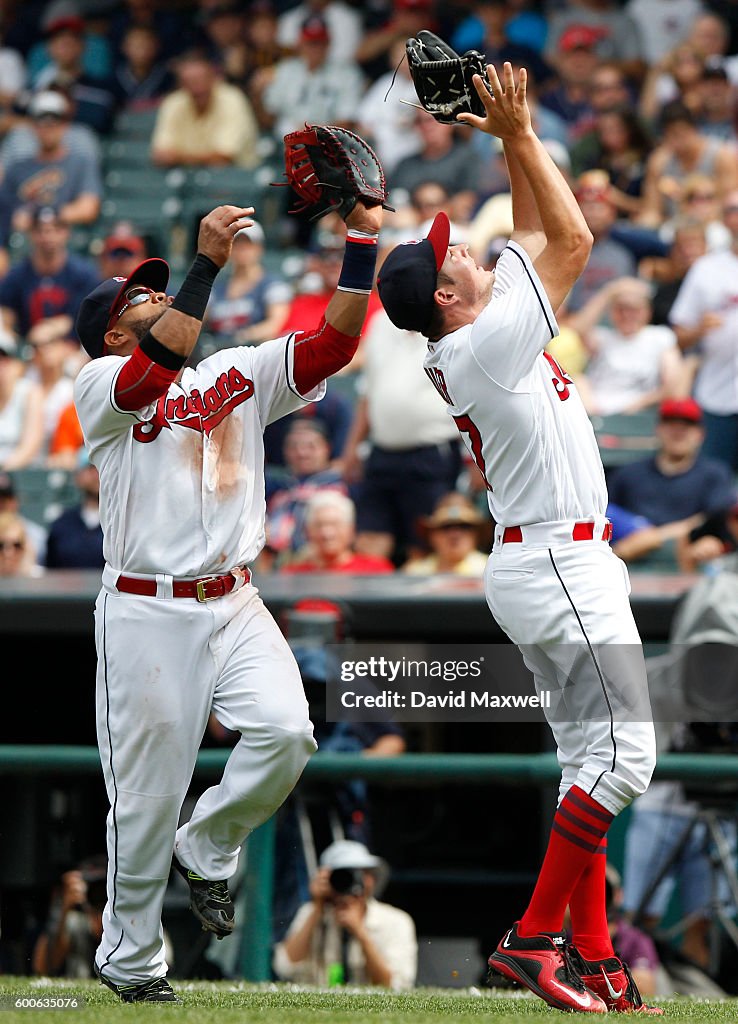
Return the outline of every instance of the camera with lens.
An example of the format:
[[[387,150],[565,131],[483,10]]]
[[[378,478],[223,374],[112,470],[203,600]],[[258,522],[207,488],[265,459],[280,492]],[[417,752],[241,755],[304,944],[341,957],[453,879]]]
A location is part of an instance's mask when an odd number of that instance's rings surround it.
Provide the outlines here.
[[[364,875],[363,870],[355,868],[337,868],[332,870],[329,876],[329,881],[331,888],[335,894],[340,895],[362,896],[365,894]]]

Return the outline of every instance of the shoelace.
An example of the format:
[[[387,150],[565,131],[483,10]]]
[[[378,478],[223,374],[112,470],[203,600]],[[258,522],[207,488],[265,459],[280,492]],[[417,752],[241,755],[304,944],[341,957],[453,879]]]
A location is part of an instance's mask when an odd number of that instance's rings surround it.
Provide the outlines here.
[[[633,1003],[634,1009],[643,1005],[643,1000],[636,983],[627,964],[624,961],[622,965],[627,981],[627,986],[625,996]]]
[[[230,902],[230,895],[226,881],[214,881],[209,883],[208,891],[208,895],[222,902]]]
[[[585,992],[585,986],[583,981],[572,958],[571,958],[568,944],[564,943],[559,950],[561,955],[566,981],[579,992]]]

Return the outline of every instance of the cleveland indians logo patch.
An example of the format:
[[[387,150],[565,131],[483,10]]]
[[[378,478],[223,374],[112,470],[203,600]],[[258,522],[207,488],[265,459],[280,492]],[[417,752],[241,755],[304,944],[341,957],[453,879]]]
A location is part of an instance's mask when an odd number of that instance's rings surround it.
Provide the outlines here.
[[[134,440],[144,443],[149,443],[158,437],[162,429],[170,429],[174,426],[182,426],[207,435],[236,408],[254,395],[254,382],[232,367],[218,376],[214,384],[201,392],[196,387],[188,394],[182,394],[174,397],[163,396],[158,400],[155,413],[151,420],[136,425],[133,429]]]

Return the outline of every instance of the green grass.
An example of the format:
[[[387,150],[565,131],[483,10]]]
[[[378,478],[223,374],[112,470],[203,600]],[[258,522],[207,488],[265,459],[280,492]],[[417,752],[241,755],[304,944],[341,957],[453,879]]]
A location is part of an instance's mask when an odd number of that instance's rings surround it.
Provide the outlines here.
[[[53,1011],[56,1024],[83,1024],[121,1020],[131,1024],[152,1020],[160,1014],[174,1015],[181,1024],[366,1024],[441,1024],[478,1020],[488,1024],[531,1021],[540,1024],[572,1023],[572,1016],[550,1009],[540,1000],[524,992],[514,994],[486,989],[443,990],[422,988],[406,994],[391,994],[372,989],[324,990],[272,984],[257,985],[235,982],[172,982],[182,1000],[182,1005],[142,1005],[122,1004],[97,981],[74,981],[20,977],[0,977],[0,1024],[27,1024],[31,1019],[48,1019],[52,1010],[13,1009],[15,998],[77,998],[85,1004],[75,1009]],[[663,1001],[664,1021],[731,1022],[738,1018],[738,999],[714,1001],[680,998]]]

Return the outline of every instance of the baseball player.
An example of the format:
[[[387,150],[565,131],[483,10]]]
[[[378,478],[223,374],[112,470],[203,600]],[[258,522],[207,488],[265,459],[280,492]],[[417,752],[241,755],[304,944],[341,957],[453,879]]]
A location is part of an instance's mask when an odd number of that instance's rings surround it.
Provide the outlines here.
[[[629,603],[626,570],[610,548],[604,473],[591,425],[573,383],[544,350],[558,331],[554,313],[586,264],[592,240],[573,194],[531,128],[524,69],[515,85],[511,64],[505,63],[502,85],[492,65],[486,69],[493,95],[488,94],[479,75],[474,78],[486,115],[460,114],[463,121],[502,139],[511,183],[514,231],[493,272],[475,265],[465,244],[449,246],[449,220],[439,213],[426,239],[393,248],[380,269],[378,285],[382,303],[395,325],[423,333],[428,339],[425,369],[441,395],[485,481],[496,533],[485,575],[486,598],[493,615],[521,651],[539,689],[565,690],[568,713],[549,717],[562,769],[560,799],[543,864],[527,910],[502,937],[489,966],[532,990],[555,1008],[590,1012],[659,1010],[645,1007],[627,969],[611,947],[605,907],[606,834],[614,816],[647,788],[656,761],[653,722],[619,721],[616,709],[624,690],[642,697],[650,720],[642,648]],[[567,904],[570,908],[574,946],[568,948],[562,929]]]
[[[91,462],[99,468],[105,565],[95,609],[95,632],[98,657],[96,700],[97,733],[110,808],[107,821],[108,879],[102,938],[95,957],[95,973],[124,1001],[179,1002],[168,982],[161,923],[162,902],[172,865],[188,880],[192,910],[204,928],[223,938],[234,930],[234,911],[227,882],[236,870],[240,847],[250,832],[272,815],[291,791],[316,746],[298,668],[284,638],[252,584],[248,567],[264,545],[264,429],[270,422],[323,397],[326,378],[348,363],[355,353],[372,283],[382,211],[358,203],[349,215],[344,270],[319,329],[248,347],[222,349],[193,368],[185,364],[197,341],[212,284],[229,257],[234,235],[251,224],[252,207],[219,206],[201,220],[195,259],[176,297],[166,294],[169,268],[163,259],[147,259],[126,278],[107,279],[83,300],[75,326],[90,359],[75,382],[75,401]],[[210,711],[227,728],[241,733],[219,782],[200,796],[188,822],[177,825]]]

